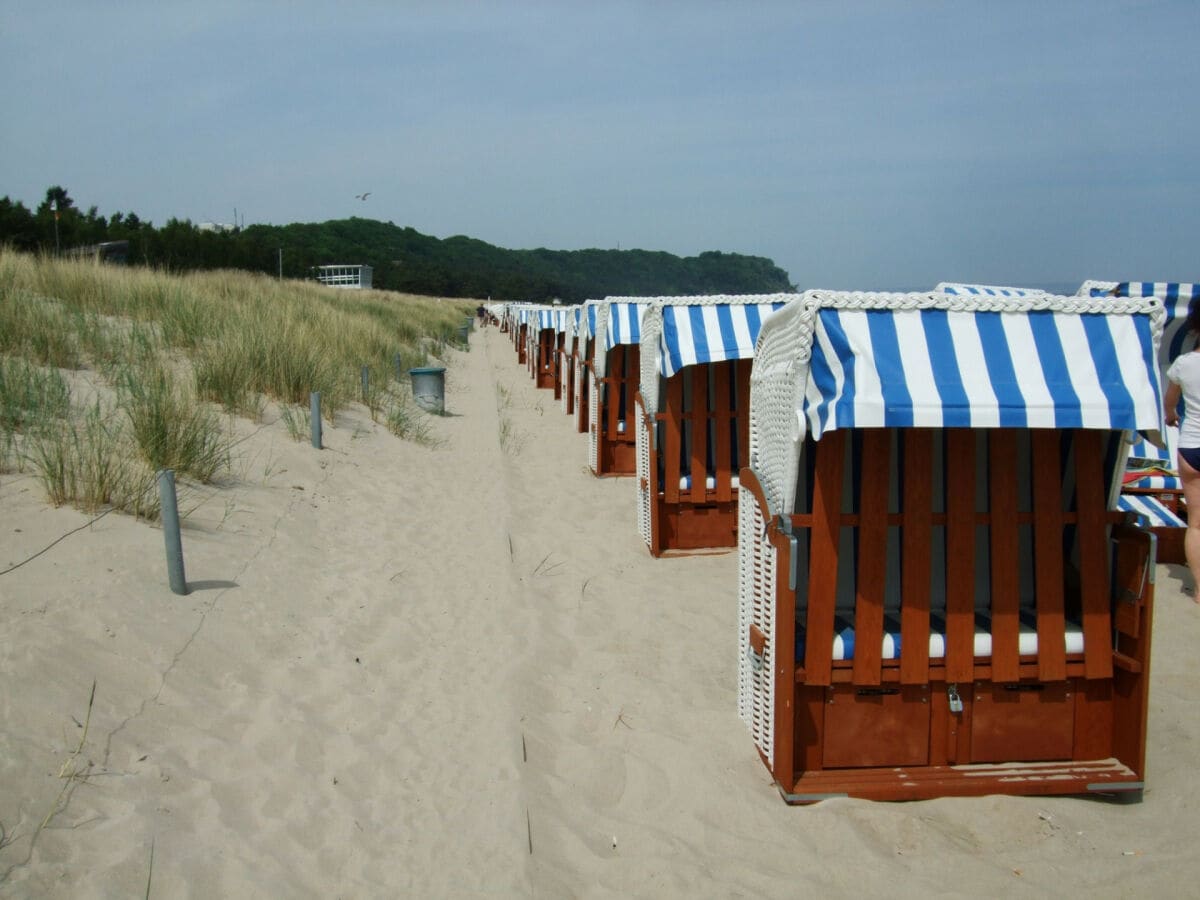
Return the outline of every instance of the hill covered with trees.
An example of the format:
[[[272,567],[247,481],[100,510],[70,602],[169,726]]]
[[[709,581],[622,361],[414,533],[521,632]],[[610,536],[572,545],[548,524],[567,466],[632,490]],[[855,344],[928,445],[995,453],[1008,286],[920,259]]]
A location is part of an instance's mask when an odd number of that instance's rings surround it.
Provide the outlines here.
[[[310,224],[260,225],[224,230],[205,229],[189,221],[172,218],[159,228],[131,213],[116,212],[105,218],[95,207],[79,209],[63,187],[48,188],[45,200],[33,211],[6,196],[0,199],[0,241],[21,250],[51,252],[110,241],[129,241],[127,262],[176,271],[233,268],[299,278],[311,278],[313,266],[329,264],[368,264],[374,268],[374,288],[440,296],[542,301],[558,298],[568,303],[612,295],[667,295],[791,291],[788,274],[765,257],[711,251],[684,258],[657,250],[508,250],[462,235],[440,240],[407,227],[358,217]]]

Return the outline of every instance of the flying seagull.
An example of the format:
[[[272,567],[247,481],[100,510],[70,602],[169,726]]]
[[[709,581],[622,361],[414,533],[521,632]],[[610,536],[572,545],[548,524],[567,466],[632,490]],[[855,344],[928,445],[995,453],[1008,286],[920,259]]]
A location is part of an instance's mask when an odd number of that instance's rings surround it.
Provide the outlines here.
[[[355,198],[360,200],[365,201],[371,192],[366,192],[359,195],[355,195]]]

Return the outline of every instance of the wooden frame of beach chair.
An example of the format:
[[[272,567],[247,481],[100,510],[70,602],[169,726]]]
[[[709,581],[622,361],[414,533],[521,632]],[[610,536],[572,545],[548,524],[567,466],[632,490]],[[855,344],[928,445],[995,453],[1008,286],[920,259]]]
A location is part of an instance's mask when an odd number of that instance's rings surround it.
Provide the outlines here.
[[[639,530],[653,556],[736,547],[738,472],[749,456],[749,380],[754,344],[762,319],[785,304],[794,294],[768,295],[723,295],[656,298],[648,304],[642,321],[640,349],[640,390],[636,396],[638,505]]]
[[[564,356],[567,338],[568,318],[571,311],[567,308],[560,307],[555,309],[555,335],[553,355],[553,394],[555,400],[563,402],[563,374]]]
[[[538,356],[538,341],[539,331],[538,322],[539,310],[530,310],[525,332],[525,367],[530,378],[536,381]]]
[[[575,423],[577,433],[590,435],[592,388],[594,381],[594,357],[595,339],[585,334],[579,336],[575,362]]]
[[[556,395],[561,401],[563,413],[569,416],[574,415],[575,405],[576,358],[579,338],[578,329],[580,306],[574,306],[567,310],[564,319],[564,327],[558,364],[559,382]]]
[[[511,336],[518,359],[518,364],[524,366],[529,374],[533,376],[533,368],[531,348],[531,339],[534,335],[539,307],[533,304],[524,303],[514,305],[513,312],[513,330]]]
[[[520,340],[519,335],[520,329],[522,304],[510,304],[507,309],[506,318],[509,327],[507,328],[508,337],[513,346],[514,351],[518,353],[518,359],[520,359]]]
[[[530,343],[530,369],[537,388],[557,390],[557,365],[558,335],[556,323],[556,311],[552,309],[537,310],[535,318],[531,320],[533,330]]]
[[[752,375],[750,465],[742,469],[739,499],[739,712],[786,801],[805,804],[838,795],[895,801],[953,795],[1098,793],[1140,799],[1143,790],[1155,555],[1154,538],[1116,509],[1126,429],[1161,428],[1160,392],[1152,361],[1161,331],[1161,307],[1148,302],[1051,297],[994,300],[930,294],[845,294],[813,291],[770,318],[760,334]],[[1107,346],[1096,354],[1096,381],[1045,362],[1084,335]],[[1072,409],[1067,382],[1100,405]]]
[[[646,305],[644,298],[609,298],[597,307],[596,332],[596,348],[594,353],[589,432],[589,468],[599,477],[630,475],[636,474],[636,412],[635,397],[640,376],[639,365],[640,319]]]
[[[528,321],[529,311],[524,309],[517,310],[516,327],[513,334],[514,344],[517,350],[518,364],[528,366]]]

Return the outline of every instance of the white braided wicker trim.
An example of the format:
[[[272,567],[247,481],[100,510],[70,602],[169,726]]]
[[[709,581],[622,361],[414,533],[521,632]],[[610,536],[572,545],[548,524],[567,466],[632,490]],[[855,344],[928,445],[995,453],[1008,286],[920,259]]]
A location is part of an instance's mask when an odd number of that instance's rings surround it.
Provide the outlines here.
[[[1007,286],[965,283],[953,283],[941,282],[935,286],[934,290],[938,292],[967,294],[978,293],[1010,297],[1024,295],[1045,295],[1049,292],[1037,289],[1013,286]]]
[[[758,338],[751,378],[750,433],[750,463],[760,478],[772,517],[793,507],[799,452],[808,428],[802,411],[817,316],[820,309],[889,310],[934,309],[967,312],[996,312],[1014,314],[1041,311],[1078,314],[1149,315],[1151,335],[1156,348],[1160,343],[1165,317],[1163,302],[1155,297],[1063,296],[1046,294],[1020,297],[1001,297],[985,295],[955,295],[932,292],[910,293],[808,291],[765,321]]]
[[[585,366],[582,355],[583,349],[582,346],[574,360],[575,372],[574,395],[575,410],[574,414],[577,418],[581,416],[583,407],[587,403],[588,398],[584,392]],[[586,339],[581,337],[581,341]]]
[[[668,297],[644,298],[649,305],[645,311],[641,326],[639,387],[649,409],[660,412],[659,379],[658,374],[662,357],[668,351],[662,342],[664,323],[662,309],[667,306],[710,306],[759,305],[792,301],[800,296],[794,293],[771,294],[731,295],[699,295]]]
[[[638,512],[638,524],[639,530],[647,546],[651,546],[651,488],[652,482],[650,468],[650,430],[645,423],[644,418],[645,411],[640,400],[635,400],[635,417],[637,478],[636,476]]]
[[[607,348],[607,330],[610,311],[609,301],[597,301],[596,310],[595,335],[594,334],[595,347],[593,363],[594,376],[597,381],[606,376]]]
[[[1044,311],[1085,314],[1149,314],[1154,328],[1155,310],[1159,311],[1157,326],[1161,331],[1163,308],[1161,300],[1151,297],[1109,297],[1067,296],[1046,294],[1021,297],[997,297],[985,295],[950,295],[932,292],[898,293],[870,292],[844,292],[813,290],[800,295],[801,302],[832,309],[939,309],[976,312],[1021,312]]]
[[[659,411],[658,382],[658,364],[659,356],[662,351],[661,340],[664,324],[662,309],[663,304],[656,301],[648,307],[643,317],[640,336],[639,377],[639,389],[649,409]]]
[[[737,634],[738,714],[750,731],[754,741],[773,768],[774,706],[774,664],[778,651],[775,621],[776,550],[765,537],[765,518],[751,491],[741,490],[739,494],[738,630]],[[750,626],[757,625],[767,639],[762,656],[754,654],[750,645]]]
[[[1108,294],[1116,290],[1119,284],[1118,282],[1110,281],[1086,280],[1077,291],[1077,296],[1089,296],[1093,290]]]
[[[572,355],[569,347],[570,341],[568,337],[567,346],[558,352],[559,363],[557,376],[561,410],[566,415],[571,405],[570,393],[568,389],[570,367],[572,363]]]
[[[595,373],[590,380],[589,395],[588,461],[592,473],[598,473],[598,436],[599,424],[597,420],[598,402],[599,404],[598,387],[599,378]]]
[[[794,491],[798,456],[807,428],[805,417],[794,413],[802,399],[807,375],[817,304],[796,299],[765,321],[759,333],[751,375],[749,439],[749,464],[757,474],[765,495],[771,517],[783,508],[783,498]]]

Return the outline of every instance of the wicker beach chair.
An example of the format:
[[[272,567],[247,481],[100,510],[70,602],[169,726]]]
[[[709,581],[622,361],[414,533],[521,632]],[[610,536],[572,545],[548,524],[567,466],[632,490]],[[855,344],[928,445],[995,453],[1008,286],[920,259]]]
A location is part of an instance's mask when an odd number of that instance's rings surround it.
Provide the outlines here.
[[[762,320],[797,295],[722,295],[656,298],[650,301],[642,321],[640,351],[640,388],[637,399],[638,528],[653,555],[736,546],[738,473],[749,452],[749,376],[754,347]]]
[[[636,471],[635,395],[639,376],[639,347],[641,318],[647,305],[643,298],[611,297],[597,305],[589,435],[589,466],[596,476],[634,475]]]
[[[1151,298],[838,293],[810,291],[765,321],[751,374],[750,458],[739,491],[738,710],[786,801],[802,803],[843,795],[880,799],[913,799],[947,795],[1113,793],[1139,798],[1143,787],[1155,539],[1117,508],[1128,432],[1161,430],[1161,392],[1155,360],[1164,319],[1161,301]]]

